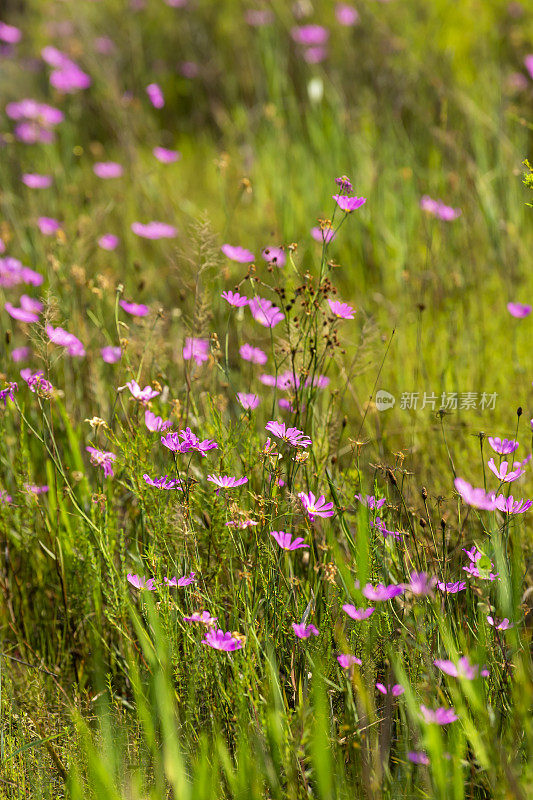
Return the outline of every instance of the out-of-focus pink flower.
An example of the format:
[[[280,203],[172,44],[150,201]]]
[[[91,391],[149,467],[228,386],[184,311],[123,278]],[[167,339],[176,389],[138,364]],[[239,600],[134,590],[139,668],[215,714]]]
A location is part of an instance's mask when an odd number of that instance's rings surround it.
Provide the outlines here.
[[[123,309],[125,311],[133,316],[142,317],[147,316],[150,310],[148,306],[141,304],[136,303],[123,300],[119,300],[119,304]]]
[[[185,61],[178,65],[178,70],[182,76],[188,79],[193,79],[197,77],[199,73],[199,67],[197,63],[192,61]]]
[[[507,309],[512,316],[518,318],[523,318],[529,315],[532,310],[532,306],[516,302],[509,302],[507,305]]]
[[[195,572],[191,572],[189,575],[178,578],[174,576],[173,578],[169,579],[165,577],[163,580],[164,584],[170,587],[177,587],[181,588],[189,585],[195,582]]]
[[[531,79],[533,80],[533,54],[528,54],[524,59],[524,64],[528,72]]]
[[[39,318],[38,313],[36,313],[27,309],[15,307],[10,302],[6,302],[4,308],[5,310],[12,318],[25,323],[33,323],[37,322]]]
[[[123,168],[121,164],[114,162],[96,162],[93,166],[93,171],[96,176],[102,179],[111,179],[123,176]]]
[[[305,625],[305,623],[292,623],[293,630],[296,636],[301,639],[308,639],[311,635],[315,636],[319,636],[319,632],[314,624]]]
[[[52,235],[58,231],[60,227],[60,224],[58,220],[53,218],[47,217],[39,217],[37,221],[38,226],[40,231],[43,235]]]
[[[253,317],[255,320],[265,327],[272,328],[285,318],[278,306],[273,305],[269,299],[253,297],[255,298],[250,299],[248,304]]]
[[[470,663],[467,657],[460,657],[457,664],[449,660],[436,659],[433,663],[444,673],[452,677],[464,678],[468,680],[472,680],[476,678],[479,672],[479,666],[470,664]],[[485,677],[489,674],[487,670],[483,669],[480,674]]]
[[[413,594],[417,596],[425,596],[432,595],[433,589],[437,582],[435,577],[430,577],[424,572],[416,573],[418,572],[411,572],[410,577],[410,583],[402,585]]]
[[[348,616],[352,619],[356,621],[363,621],[369,618],[373,613],[375,609],[371,607],[365,609],[363,608],[358,608],[353,605],[349,604],[344,604],[342,608]]]
[[[155,158],[161,163],[167,164],[175,162],[181,159],[181,152],[157,146],[152,151]]]
[[[311,235],[314,240],[320,243],[328,243],[334,238],[336,234],[335,230],[331,227],[313,227],[311,230]]]
[[[376,682],[376,687],[379,692],[384,695],[390,694],[394,697],[401,696],[405,691],[404,687],[399,684],[392,685],[388,684],[386,685],[380,682]]]
[[[404,590],[403,585],[399,584],[400,585],[395,584],[385,585],[382,583],[378,583],[375,587],[370,584],[366,584],[362,591],[363,596],[374,602],[385,602],[403,593]]]
[[[145,224],[138,222],[133,222],[131,225],[132,232],[140,237],[152,240],[155,240],[165,238],[172,238],[176,236],[178,232],[175,227],[166,223],[157,221],[152,221]]]
[[[121,356],[121,348],[114,346],[106,346],[99,351],[104,362],[111,364],[115,363],[120,360]]]
[[[194,360],[196,364],[200,365],[209,359],[209,340],[205,338],[190,337],[186,337],[184,347],[182,353],[184,360]]]
[[[345,3],[337,3],[335,9],[335,15],[338,22],[344,26],[355,26],[359,21],[359,14],[353,6]]]
[[[245,20],[247,24],[253,27],[261,27],[272,23],[274,19],[273,13],[268,9],[247,9],[245,12]]]
[[[152,412],[148,409],[146,409],[145,414],[145,424],[149,431],[153,432],[157,432],[166,430],[172,426],[172,423],[169,421],[163,421],[162,417],[158,416]]]
[[[486,510],[493,510],[496,506],[496,499],[494,493],[488,494],[481,488],[473,488],[468,482],[461,478],[456,478],[454,482],[454,486],[465,503],[479,509]]]
[[[0,21],[0,41],[4,42],[7,44],[17,44],[21,40],[22,36],[22,32],[16,27]]]
[[[438,708],[434,710],[428,708],[424,705],[420,705],[420,709],[425,721],[430,724],[432,723],[442,725],[448,724],[459,719],[453,708]]]
[[[152,105],[157,109],[163,108],[165,104],[163,93],[159,85],[155,83],[150,83],[146,88],[146,92]]]
[[[239,263],[249,263],[255,261],[255,255],[250,251],[240,246],[235,246],[228,244],[222,244],[221,250],[224,254],[228,258]]]
[[[12,350],[11,355],[12,360],[16,363],[26,360],[30,357],[31,353],[31,349],[26,346],[21,346],[23,347],[16,348]]]
[[[444,221],[452,221],[458,218],[462,213],[460,209],[455,209],[439,200],[435,200],[425,194],[420,201],[420,206],[423,210],[432,215],[435,216]]]
[[[113,234],[108,233],[103,235],[98,239],[98,243],[99,247],[105,250],[110,251],[115,250],[119,242],[119,238]]]
[[[257,408],[260,402],[260,398],[256,395],[252,393],[237,393],[237,397],[240,404],[245,410],[253,410]]]
[[[487,616],[487,621],[490,626],[494,627],[498,630],[506,630],[514,627],[514,624],[510,622],[508,618],[504,618],[503,620],[498,620],[494,618],[490,615]]]
[[[358,658],[353,655],[349,654],[341,654],[337,656],[337,660],[339,664],[342,668],[347,670],[351,668],[355,665],[362,665],[362,661]]]
[[[134,398],[144,404],[148,402],[160,394],[160,392],[152,389],[151,387],[147,385],[141,390],[140,386],[135,380],[131,380],[123,386],[118,387],[117,391],[121,391],[127,388],[129,389],[131,394]]]
[[[51,186],[53,181],[52,176],[48,175],[44,175],[35,173],[27,173],[22,175],[22,181],[28,188],[39,189],[49,188]]]
[[[525,471],[520,465],[515,469],[508,472],[508,462],[505,460],[501,462],[498,467],[495,463],[494,458],[488,460],[488,466],[491,471],[501,482],[511,482],[515,480],[525,473]]]
[[[303,55],[305,61],[310,64],[318,64],[323,62],[327,58],[328,52],[327,47],[316,46],[304,48]]]
[[[239,352],[240,355],[244,360],[249,361],[255,364],[264,365],[268,359],[266,353],[259,348],[256,348],[246,343],[240,347]]]
[[[211,616],[206,610],[201,612],[194,612],[189,616],[184,616],[183,620],[190,623],[199,623],[204,624],[208,626],[212,626],[216,622],[218,618]]]
[[[429,765],[430,760],[426,753],[422,751],[409,751],[407,755],[408,760],[415,764],[420,765]]]
[[[439,581],[437,585],[440,591],[450,594],[455,594],[466,589],[466,582],[464,581],[449,582],[447,583]]]
[[[272,266],[276,266],[281,269],[286,263],[286,255],[284,250],[280,247],[269,247],[263,249],[262,254],[263,259]]]
[[[85,357],[85,349],[82,343],[75,335],[68,332],[60,327],[54,328],[50,325],[46,325],[46,332],[51,342],[58,345],[65,347],[70,356],[77,357]]]
[[[311,24],[292,28],[291,33],[293,40],[299,44],[306,46],[317,46],[326,44],[330,35],[329,29],[319,25]]]

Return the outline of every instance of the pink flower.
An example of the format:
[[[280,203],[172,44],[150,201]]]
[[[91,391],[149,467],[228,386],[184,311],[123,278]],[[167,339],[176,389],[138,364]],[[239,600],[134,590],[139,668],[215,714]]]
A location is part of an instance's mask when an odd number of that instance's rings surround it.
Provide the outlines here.
[[[415,764],[424,765],[429,765],[430,761],[426,753],[422,751],[409,751],[407,755],[408,760]]]
[[[312,491],[307,494],[300,492],[298,495],[311,521],[313,521],[317,515],[324,518],[334,516],[333,503],[326,503],[324,494],[316,498]]]
[[[33,173],[27,173],[22,176],[22,181],[27,187],[35,189],[40,189],[49,188],[52,184],[53,181],[52,176]]]
[[[154,578],[146,579],[135,574],[128,573],[127,578],[128,582],[137,589],[145,589],[151,591],[155,590],[156,587]]]
[[[390,536],[397,539],[401,540],[403,534],[400,532],[387,529],[385,523],[378,517],[374,520],[370,519],[370,525],[378,529],[385,539]]]
[[[271,421],[266,424],[265,429],[292,446],[306,448],[312,444],[311,438],[295,427],[286,427],[285,423],[275,421]]]
[[[247,519],[231,520],[224,524],[229,527],[234,527],[240,530],[244,530],[250,527],[256,526],[260,523],[252,519],[248,518]]]
[[[39,318],[38,314],[26,309],[13,306],[10,302],[6,302],[4,306],[5,311],[9,314],[12,318],[22,322],[29,323],[33,323],[38,322]]]
[[[369,509],[377,511],[384,505],[386,501],[385,498],[377,499],[373,496],[367,495],[363,497],[361,494],[355,494],[355,498],[368,507]]]
[[[502,439],[498,437],[492,437],[488,436],[488,441],[490,445],[494,451],[501,455],[507,455],[513,453],[519,446],[519,442],[514,440]]]
[[[240,246],[233,246],[229,244],[225,244],[220,248],[226,257],[239,263],[249,263],[255,261],[255,255],[250,251]]]
[[[132,380],[123,385],[125,386],[118,387],[118,391],[122,391],[123,389],[128,388],[134,398],[144,404],[148,402],[160,394],[160,392],[153,390],[150,386],[146,385],[142,391],[136,380]]]
[[[116,459],[116,455],[111,452],[102,451],[87,445],[86,450],[89,451],[91,463],[103,467],[105,477],[114,477],[113,467],[113,463]]]
[[[43,235],[52,235],[57,232],[60,227],[60,223],[56,219],[48,217],[39,217],[37,221],[38,226],[40,231]]]
[[[256,348],[246,343],[240,347],[239,352],[240,356],[245,360],[249,361],[255,364],[264,365],[267,361],[267,355],[260,348]]]
[[[494,627],[498,630],[506,630],[514,627],[514,624],[510,622],[508,618],[505,618],[501,621],[496,619],[489,615],[488,614],[487,619],[488,624]]]
[[[330,307],[332,314],[336,317],[349,320],[354,319],[354,315],[355,309],[347,304],[336,300],[332,300],[328,298],[328,303]]]
[[[234,636],[231,632],[224,632],[220,629],[216,630],[212,627],[206,634],[205,638],[201,642],[215,649],[228,652],[240,649],[244,646],[243,640]]]
[[[260,402],[260,398],[256,395],[252,393],[238,393],[237,397],[242,407],[246,410],[253,410],[258,407]]]
[[[336,20],[343,26],[355,26],[359,21],[359,14],[353,6],[345,3],[337,3],[335,9]]]
[[[464,548],[463,550],[469,558],[470,564],[462,569],[474,577],[486,580],[493,581],[497,579],[498,575],[491,572],[493,565],[490,559],[481,552],[477,550],[477,546],[473,546],[470,551]]]
[[[33,393],[38,393],[48,397],[53,394],[53,387],[51,383],[44,378],[44,374],[41,370],[33,373],[30,368],[26,368],[20,371],[20,375],[26,382]]]
[[[37,495],[48,493],[49,489],[48,485],[39,485],[24,483],[24,488],[27,492],[32,494]]]
[[[433,663],[443,672],[451,677],[462,678],[469,680],[475,679],[479,671],[479,667],[476,665],[471,665],[467,657],[461,657],[457,664],[456,664],[449,660],[436,659]],[[483,669],[480,674],[485,677],[489,674],[487,670]]]
[[[394,697],[398,697],[405,693],[405,689],[399,684],[395,684],[391,686],[390,684],[384,685],[383,683],[377,682],[376,687],[381,694],[385,695],[390,694]]]
[[[517,302],[509,302],[507,305],[507,309],[512,316],[518,318],[523,318],[527,316],[531,313],[532,309],[531,305],[522,304]]]
[[[427,574],[423,572],[417,573],[413,571],[410,575],[410,584],[404,584],[404,589],[408,590],[417,596],[432,595],[432,591],[436,583],[436,578],[434,577],[428,578]]]
[[[448,724],[458,719],[453,708],[438,708],[434,710],[428,708],[424,705],[420,705],[420,709],[425,721],[429,724],[433,723],[441,725]]]
[[[437,585],[440,591],[450,594],[455,594],[466,589],[466,582],[462,581],[450,582],[447,583],[439,581]]]
[[[496,499],[495,503],[497,508],[504,513],[512,514],[525,513],[533,505],[533,501],[529,500],[515,500],[511,494],[508,498],[501,494]]]
[[[326,227],[322,228],[318,227],[313,227],[311,230],[311,235],[314,240],[321,243],[328,243],[336,236],[336,231],[331,227]]]
[[[362,661],[358,658],[353,655],[347,654],[341,654],[337,656],[337,660],[340,666],[344,669],[349,669],[355,665],[362,665]]]
[[[524,64],[532,80],[533,78],[533,54],[528,54],[524,59]]]
[[[102,235],[98,240],[99,247],[105,250],[110,251],[114,250],[118,245],[119,241],[118,237],[110,233]]]
[[[153,154],[158,161],[162,163],[167,164],[175,162],[181,159],[181,153],[178,151],[172,150],[157,146],[152,151]]]
[[[194,360],[196,364],[200,365],[209,359],[209,340],[204,338],[186,337],[184,347],[182,353],[184,360]]]
[[[181,588],[189,585],[195,582],[195,572],[191,572],[188,576],[185,576],[180,578],[174,577],[170,579],[165,577],[163,580],[165,585],[169,587],[177,587]]]
[[[488,462],[488,467],[501,482],[511,482],[515,480],[525,473],[525,470],[520,467],[507,473],[508,466],[508,462],[503,460],[497,468],[493,457]]]
[[[152,240],[156,240],[164,238],[172,238],[176,236],[178,232],[175,227],[163,222],[156,221],[152,221],[145,224],[138,222],[133,222],[131,225],[132,232],[140,237]]]
[[[206,440],[200,441],[198,437],[188,428],[177,433],[168,433],[165,437],[161,437],[162,444],[170,450],[174,452],[186,453],[192,450],[199,452],[202,457],[206,456],[207,451],[218,448],[217,443],[213,440]]]
[[[50,75],[50,84],[59,91],[63,93],[72,93],[82,89],[88,88],[91,84],[91,80],[89,76],[79,68],[79,66],[66,55],[53,46],[47,46],[42,50],[41,55],[44,61],[55,68]]]
[[[328,41],[330,34],[328,29],[319,25],[306,25],[304,26],[296,27],[292,28],[291,33],[293,40],[299,44],[306,46],[312,46],[323,45]]]
[[[193,612],[193,614],[189,616],[184,616],[183,620],[190,623],[199,623],[211,626],[217,621],[217,617],[213,617],[206,611],[201,612]]]
[[[382,583],[378,583],[375,587],[368,583],[367,583],[362,590],[363,596],[373,602],[382,602],[387,601],[403,593],[404,589],[402,584],[398,585],[394,584],[386,585]]]
[[[292,623],[293,630],[296,636],[301,639],[308,639],[311,635],[318,636],[319,632],[315,625],[311,624],[306,626],[305,623]]]
[[[310,546],[304,543],[304,539],[301,537],[297,537],[291,543],[292,536],[290,533],[286,533],[282,531],[272,531],[271,535],[282,549],[290,551],[302,548],[307,548]]]
[[[8,44],[16,44],[22,39],[22,35],[21,30],[16,27],[0,21],[0,41],[4,42]]]
[[[12,360],[16,363],[26,360],[30,357],[31,353],[31,349],[27,346],[23,346],[18,348],[14,348],[11,353]]]
[[[273,22],[274,17],[271,11],[267,9],[247,9],[245,12],[245,20],[249,26],[258,27],[264,26]]]
[[[366,202],[366,198],[350,197],[343,195],[335,194],[333,198],[341,210],[347,213],[350,213],[358,209]]]
[[[285,319],[278,306],[273,305],[271,300],[263,298],[255,298],[255,297],[249,300],[249,307],[253,317],[255,320],[265,327],[272,328],[282,320]]]
[[[18,259],[8,256],[0,259],[0,287],[7,288],[23,283],[38,286],[43,283],[43,276],[27,267],[24,267]]]
[[[100,350],[101,356],[104,362],[111,364],[116,362],[120,360],[121,356],[121,348],[113,346],[106,346]]]
[[[73,334],[69,333],[61,327],[54,328],[48,324],[45,329],[50,341],[58,345],[65,347],[70,355],[74,357],[85,357],[85,348],[79,339]]]
[[[180,479],[169,479],[166,475],[156,479],[152,479],[147,473],[143,474],[143,478],[148,485],[161,490],[171,490],[175,489],[183,491],[183,486]]]
[[[207,476],[207,480],[213,483],[219,487],[216,493],[218,495],[222,489],[236,488],[248,482],[248,477],[237,478],[233,476],[217,475],[212,474]]]
[[[156,432],[163,431],[171,427],[172,423],[169,421],[163,421],[162,417],[156,415],[148,409],[146,409],[145,414],[145,424],[149,431]]]
[[[148,315],[150,310],[149,307],[143,304],[139,304],[123,300],[119,300],[119,304],[125,311],[133,316],[142,317]]]
[[[249,301],[246,296],[242,296],[237,292],[229,291],[225,291],[221,293],[221,297],[227,301],[231,305],[237,307],[242,307],[247,305]]]
[[[19,101],[8,103],[5,109],[7,115],[10,119],[17,120],[27,120],[36,121],[45,126],[53,126],[58,124],[64,120],[64,113],[58,109],[32,99],[24,99]]]
[[[96,176],[102,179],[110,179],[122,176],[123,172],[123,167],[119,163],[113,162],[96,162],[93,166],[93,171]]]
[[[161,89],[159,85],[155,83],[150,83],[146,88],[146,92],[152,105],[157,109],[164,107],[165,103],[164,97]]]
[[[328,54],[328,51],[326,47],[318,46],[314,46],[312,47],[308,47],[304,49],[303,56],[305,61],[310,64],[315,64],[322,63],[326,58]]]
[[[286,256],[285,252],[283,248],[277,247],[270,247],[263,249],[262,254],[263,259],[273,266],[281,268],[285,265],[286,261]]]
[[[455,487],[465,503],[479,509],[488,510],[493,510],[496,506],[495,494],[488,494],[481,488],[473,488],[468,482],[461,478],[456,478],[454,482]]]
[[[441,200],[434,200],[425,194],[420,201],[420,206],[423,210],[444,221],[452,221],[458,218],[461,214],[461,209],[453,209],[452,207],[445,205]]]
[[[356,621],[362,621],[368,619],[373,613],[375,609],[372,607],[364,609],[365,608],[357,608],[353,605],[349,604],[344,604],[342,608],[348,616],[352,619]]]

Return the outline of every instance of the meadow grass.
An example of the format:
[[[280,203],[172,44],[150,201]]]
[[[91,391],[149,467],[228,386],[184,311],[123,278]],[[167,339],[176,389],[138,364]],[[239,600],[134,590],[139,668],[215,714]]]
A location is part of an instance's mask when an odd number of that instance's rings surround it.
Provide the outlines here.
[[[1,26],[0,221],[1,373],[0,438],[0,797],[141,800],[235,798],[528,798],[532,787],[531,514],[507,502],[530,497],[530,316],[510,314],[507,303],[527,304],[533,294],[530,160],[533,16],[524,3],[358,0],[356,24],[340,25],[333,2],[190,1],[178,8],[167,2],[28,0],[10,5],[1,20],[21,29],[21,39]],[[64,114],[58,125],[29,119],[31,133],[53,141],[27,143],[10,106],[28,97]],[[310,23],[330,31],[325,53],[311,53],[296,40]],[[141,238],[130,226],[155,220],[176,227],[176,236]],[[33,323],[15,319],[23,293],[41,302]],[[425,195],[461,212],[447,220],[420,207]],[[117,162],[123,174],[104,180],[93,172],[96,162]],[[364,196],[362,207],[346,214],[332,196]],[[29,173],[53,177],[49,188],[30,188],[20,179]],[[336,232],[331,241],[315,241],[309,230],[331,223]],[[243,264],[220,249],[226,243],[253,251]],[[267,263],[260,251],[282,246],[285,266]],[[179,160],[163,164],[152,155],[156,146],[180,152]],[[230,289],[253,301],[238,308],[220,296]],[[500,462],[516,460],[517,480],[505,482]],[[145,90],[159,85],[165,105],[155,109]],[[239,486],[218,489],[218,476],[248,479]],[[245,21],[250,8],[268,13],[260,26]],[[255,362],[241,352],[246,343],[265,354]],[[97,243],[105,233],[119,238],[113,251]],[[103,361],[103,347],[119,348],[119,361]],[[511,453],[488,436],[521,442]],[[303,540],[291,551],[279,531]],[[244,408],[239,393],[255,396],[256,408]],[[394,407],[381,406],[381,391],[394,395]],[[217,622],[184,619],[204,611]],[[42,216],[52,219],[53,234],[43,233]],[[21,362],[12,357],[23,346],[32,350]]]

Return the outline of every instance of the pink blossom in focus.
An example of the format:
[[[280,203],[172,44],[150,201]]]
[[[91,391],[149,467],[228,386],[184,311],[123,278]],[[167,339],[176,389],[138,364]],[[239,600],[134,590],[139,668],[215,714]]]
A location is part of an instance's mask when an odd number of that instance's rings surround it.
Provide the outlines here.
[[[298,537],[292,540],[292,535],[283,531],[271,531],[271,535],[282,549],[289,551],[291,551],[302,548],[307,548],[310,546],[304,543],[304,539],[302,537]]]
[[[234,636],[231,632],[224,632],[220,629],[216,630],[213,628],[206,633],[205,639],[201,640],[203,645],[205,644],[215,649],[228,652],[234,651],[242,648],[244,644],[243,640]]]
[[[334,515],[333,504],[332,502],[326,503],[324,494],[316,498],[312,491],[307,494],[300,492],[298,496],[302,503],[311,521],[313,521],[317,515],[318,516],[326,518]]]
[[[330,307],[331,313],[338,318],[350,320],[354,319],[355,309],[347,304],[336,300],[332,300],[328,298],[328,303]]]
[[[335,194],[333,198],[341,210],[347,213],[350,213],[358,209],[366,202],[366,198],[350,197],[343,195]]]

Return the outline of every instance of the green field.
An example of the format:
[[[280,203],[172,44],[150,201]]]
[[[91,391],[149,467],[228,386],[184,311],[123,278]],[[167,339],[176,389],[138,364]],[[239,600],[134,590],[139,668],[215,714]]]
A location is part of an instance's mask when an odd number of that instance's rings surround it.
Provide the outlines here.
[[[269,0],[26,0],[6,3],[0,15],[0,799],[161,800],[528,799],[533,788],[532,539],[531,514],[533,254],[532,197],[533,8],[506,0],[355,0],[351,3]],[[342,210],[352,196],[364,199],[353,212]]]

